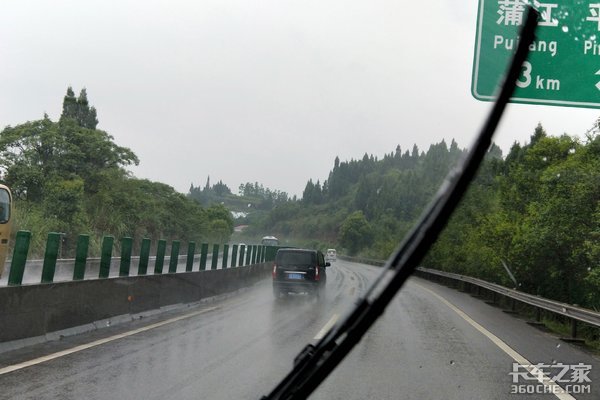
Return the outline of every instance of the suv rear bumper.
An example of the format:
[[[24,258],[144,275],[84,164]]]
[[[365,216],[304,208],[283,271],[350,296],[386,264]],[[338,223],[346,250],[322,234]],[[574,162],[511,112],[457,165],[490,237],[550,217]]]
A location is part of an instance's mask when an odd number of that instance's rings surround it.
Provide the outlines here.
[[[274,291],[285,293],[290,292],[296,293],[307,292],[313,292],[320,289],[322,285],[321,281],[287,282],[289,281],[273,281],[273,287]]]

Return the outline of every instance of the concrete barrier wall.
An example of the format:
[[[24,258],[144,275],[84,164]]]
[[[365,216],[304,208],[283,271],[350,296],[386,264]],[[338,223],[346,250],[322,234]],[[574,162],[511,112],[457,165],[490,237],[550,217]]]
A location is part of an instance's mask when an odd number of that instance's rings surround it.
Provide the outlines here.
[[[8,287],[0,288],[0,343],[42,336],[50,333],[84,325],[117,316],[137,314],[176,304],[189,303],[249,286],[270,275],[271,263],[262,263],[244,267],[183,273],[88,280]]]

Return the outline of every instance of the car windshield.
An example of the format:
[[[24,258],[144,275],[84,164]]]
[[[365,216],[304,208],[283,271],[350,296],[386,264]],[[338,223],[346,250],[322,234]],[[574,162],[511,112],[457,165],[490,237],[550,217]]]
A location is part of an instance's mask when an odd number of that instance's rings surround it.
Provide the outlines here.
[[[358,1],[149,0],[26,0],[0,3],[0,393],[0,399],[148,398],[153,399],[258,399],[269,395],[297,363],[301,363],[341,323],[355,306],[373,301],[394,274],[380,272],[458,165],[467,157],[498,96],[514,53],[525,40],[521,32],[530,5],[539,13],[536,34],[516,80],[516,88],[474,179],[443,231],[380,318],[310,397],[318,399],[435,399],[600,398],[600,5],[598,0]]]

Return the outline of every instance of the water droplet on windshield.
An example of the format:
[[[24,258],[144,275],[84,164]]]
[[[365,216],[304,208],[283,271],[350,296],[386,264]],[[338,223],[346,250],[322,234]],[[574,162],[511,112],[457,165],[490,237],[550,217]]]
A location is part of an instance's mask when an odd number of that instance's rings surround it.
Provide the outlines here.
[[[106,322],[106,326],[109,327],[110,327],[111,324],[110,320]]]
[[[561,344],[560,343],[556,345],[556,347],[557,349],[561,347]]]
[[[450,362],[450,365],[454,365],[455,363],[454,359],[453,361],[452,359]]]
[[[569,30],[568,26],[564,25],[566,26],[562,26],[562,28],[561,28],[564,33],[565,31],[565,33],[569,31]]]

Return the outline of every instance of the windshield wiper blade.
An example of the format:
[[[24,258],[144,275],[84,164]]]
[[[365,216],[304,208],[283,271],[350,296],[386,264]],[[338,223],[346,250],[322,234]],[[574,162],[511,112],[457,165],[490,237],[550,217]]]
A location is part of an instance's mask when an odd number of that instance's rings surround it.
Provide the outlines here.
[[[525,22],[520,34],[521,39],[510,66],[500,93],[486,121],[471,150],[463,161],[450,172],[420,220],[385,264],[382,272],[366,293],[357,303],[355,308],[340,322],[336,325],[315,345],[308,344],[294,360],[294,368],[265,399],[306,399],[352,349],[383,312],[386,307],[418,265],[441,232],[473,178],[491,143],[491,139],[507,104],[514,91],[521,67],[529,52],[529,46],[533,41],[539,15],[532,7],[528,7]],[[394,274],[387,284],[375,295],[375,290],[390,270]]]

